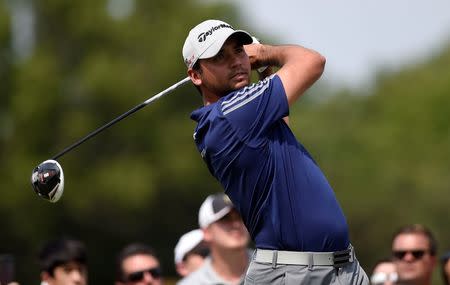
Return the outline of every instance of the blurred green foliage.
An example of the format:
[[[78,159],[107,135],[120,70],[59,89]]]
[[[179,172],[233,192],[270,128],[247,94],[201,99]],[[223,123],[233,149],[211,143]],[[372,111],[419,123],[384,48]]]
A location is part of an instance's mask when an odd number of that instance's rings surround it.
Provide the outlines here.
[[[201,104],[201,99],[193,86],[184,87],[104,132],[59,160],[65,171],[66,182],[65,193],[58,203],[52,204],[40,199],[33,192],[28,180],[33,168],[83,136],[184,77],[186,73],[181,54],[181,47],[189,28],[206,18],[219,18],[238,25],[239,18],[232,7],[218,2],[210,3],[194,1],[137,1],[134,13],[128,18],[116,21],[106,13],[106,1],[32,1],[36,17],[36,46],[31,57],[21,62],[15,61],[11,50],[10,13],[5,1],[0,3],[0,154],[2,165],[0,173],[0,252],[10,252],[16,256],[18,280],[23,284],[37,283],[39,274],[35,258],[38,248],[48,239],[61,235],[69,235],[84,241],[89,249],[90,284],[111,284],[115,253],[128,242],[143,240],[158,251],[166,276],[175,276],[173,261],[173,248],[179,236],[197,226],[197,210],[207,193],[222,191],[201,160],[191,138],[195,123],[189,119],[190,112]],[[407,68],[399,73],[380,72],[371,90],[335,90],[330,94],[319,87],[312,90],[291,110],[291,127],[320,164],[334,188],[348,219],[353,243],[357,248],[359,259],[368,272],[376,260],[389,254],[391,233],[399,226],[411,223],[423,223],[433,230],[441,243],[441,250],[450,249],[448,219],[450,172],[450,47],[428,62]]]

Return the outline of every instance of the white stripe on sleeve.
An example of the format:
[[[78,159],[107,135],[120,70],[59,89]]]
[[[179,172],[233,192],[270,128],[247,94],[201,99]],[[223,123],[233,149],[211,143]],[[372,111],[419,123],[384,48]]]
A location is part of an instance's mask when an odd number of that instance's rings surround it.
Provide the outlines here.
[[[273,78],[274,74],[268,77],[261,81],[257,84],[253,84],[244,88],[238,92],[231,98],[221,103],[222,107],[222,111],[224,115],[225,115],[241,107],[250,102],[262,94],[269,86],[269,80]]]

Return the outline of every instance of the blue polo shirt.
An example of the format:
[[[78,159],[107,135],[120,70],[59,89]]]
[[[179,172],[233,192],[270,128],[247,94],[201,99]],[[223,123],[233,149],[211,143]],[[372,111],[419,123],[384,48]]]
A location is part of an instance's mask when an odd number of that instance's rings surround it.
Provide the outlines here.
[[[348,228],[345,217],[326,178],[307,150],[300,144],[282,118],[289,115],[289,108],[286,95],[280,78],[276,74],[263,80],[231,93],[214,103],[195,110],[190,117],[198,123],[193,137],[201,155],[211,172],[222,185],[239,212],[257,248],[299,251],[314,251],[318,252],[344,250],[349,246]]]

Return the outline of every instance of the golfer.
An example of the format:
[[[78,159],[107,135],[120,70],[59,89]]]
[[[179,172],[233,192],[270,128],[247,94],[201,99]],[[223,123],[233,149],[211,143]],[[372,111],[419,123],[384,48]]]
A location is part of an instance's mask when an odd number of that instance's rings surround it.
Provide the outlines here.
[[[222,185],[240,214],[257,248],[246,275],[245,284],[370,284],[367,276],[360,266],[350,243],[346,219],[326,178],[307,150],[298,142],[287,123],[290,108],[299,98],[322,74],[325,63],[324,57],[314,51],[295,45],[276,46],[253,44],[252,38],[247,32],[235,29],[227,23],[217,20],[206,20],[193,28],[186,39],[182,51],[189,77],[202,95],[204,106],[194,111],[190,117],[198,123],[194,133],[194,140],[201,155],[213,175]],[[254,84],[250,84],[251,69],[259,69],[264,66],[272,66],[279,68],[277,72]]]

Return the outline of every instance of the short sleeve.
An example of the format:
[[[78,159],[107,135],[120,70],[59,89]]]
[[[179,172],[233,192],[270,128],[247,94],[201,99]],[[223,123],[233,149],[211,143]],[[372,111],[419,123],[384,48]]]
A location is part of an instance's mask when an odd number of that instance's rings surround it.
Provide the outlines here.
[[[249,141],[253,139],[262,138],[267,135],[267,131],[271,128],[274,123],[289,115],[289,107],[284,88],[280,79],[277,75],[273,75],[265,79],[241,89],[225,99],[221,101],[220,106],[222,114],[224,117],[238,133],[241,139]]]

